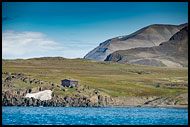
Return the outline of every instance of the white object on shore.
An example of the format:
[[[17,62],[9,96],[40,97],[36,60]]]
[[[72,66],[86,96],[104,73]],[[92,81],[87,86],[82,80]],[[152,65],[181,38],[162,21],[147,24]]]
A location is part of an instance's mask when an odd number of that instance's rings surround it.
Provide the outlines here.
[[[43,90],[45,91],[41,91],[36,93],[27,93],[25,97],[27,97],[31,98],[32,97],[36,99],[45,100],[50,100],[52,98],[51,94],[52,96],[52,91],[50,90]]]

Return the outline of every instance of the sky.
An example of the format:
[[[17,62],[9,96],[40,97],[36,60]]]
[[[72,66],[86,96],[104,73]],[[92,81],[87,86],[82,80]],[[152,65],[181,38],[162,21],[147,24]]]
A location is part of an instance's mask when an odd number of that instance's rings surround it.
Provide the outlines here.
[[[82,58],[90,51],[106,40],[111,38],[130,34],[146,26],[153,24],[168,24],[177,25],[189,22],[188,21],[188,2],[2,2],[2,59],[24,59],[38,57],[54,57],[59,56],[67,58]]]

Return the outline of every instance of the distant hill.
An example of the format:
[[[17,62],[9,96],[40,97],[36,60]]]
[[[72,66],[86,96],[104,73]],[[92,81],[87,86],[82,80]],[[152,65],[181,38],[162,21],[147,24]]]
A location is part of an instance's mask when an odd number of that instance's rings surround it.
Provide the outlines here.
[[[62,60],[67,58],[61,57],[40,57],[38,58],[30,58],[27,60]]]
[[[104,61],[108,55],[116,51],[121,50],[125,50],[133,48],[142,47],[150,47],[157,46],[162,42],[168,41],[170,37],[174,35],[177,32],[186,26],[187,26],[187,22],[186,24],[177,25],[173,25],[155,24],[151,25],[143,28],[129,35],[116,37],[111,39],[109,39],[102,43],[100,43],[100,45],[91,51],[86,55],[83,57],[86,59],[91,59],[97,61]]]
[[[162,66],[177,67],[188,66],[188,26],[185,27],[175,34],[167,41],[162,43],[158,46],[143,48],[136,48],[128,50],[123,50],[117,51],[109,55],[108,56],[105,60],[106,61],[111,61],[128,63],[135,64],[147,65],[156,66]]]

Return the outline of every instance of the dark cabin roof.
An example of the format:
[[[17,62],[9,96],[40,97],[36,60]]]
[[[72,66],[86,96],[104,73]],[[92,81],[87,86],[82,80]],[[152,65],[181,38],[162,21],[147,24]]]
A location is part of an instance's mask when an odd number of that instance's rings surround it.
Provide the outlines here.
[[[78,83],[78,80],[69,79],[65,79],[61,81],[77,81]]]

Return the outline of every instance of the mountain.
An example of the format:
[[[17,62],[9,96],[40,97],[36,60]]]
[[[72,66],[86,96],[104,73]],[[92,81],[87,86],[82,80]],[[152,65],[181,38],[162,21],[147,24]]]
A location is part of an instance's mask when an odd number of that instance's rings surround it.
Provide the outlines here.
[[[171,25],[155,24],[145,27],[129,35],[125,36],[121,36],[106,40],[105,42],[101,43],[100,44],[100,45],[91,51],[86,55],[83,57],[86,59],[91,59],[97,61],[104,61],[107,56],[112,53],[118,50],[123,50],[140,47],[150,47],[157,46],[162,42],[166,41],[177,32],[184,27],[187,26],[187,22],[186,24],[176,25]]]
[[[185,27],[175,34],[167,41],[162,43],[158,46],[143,48],[135,48],[127,50],[123,50],[117,51],[107,56],[108,57],[104,60],[106,61],[123,62],[125,63],[136,64],[146,65],[157,66],[181,67],[183,66],[187,67],[188,65],[188,26]]]

